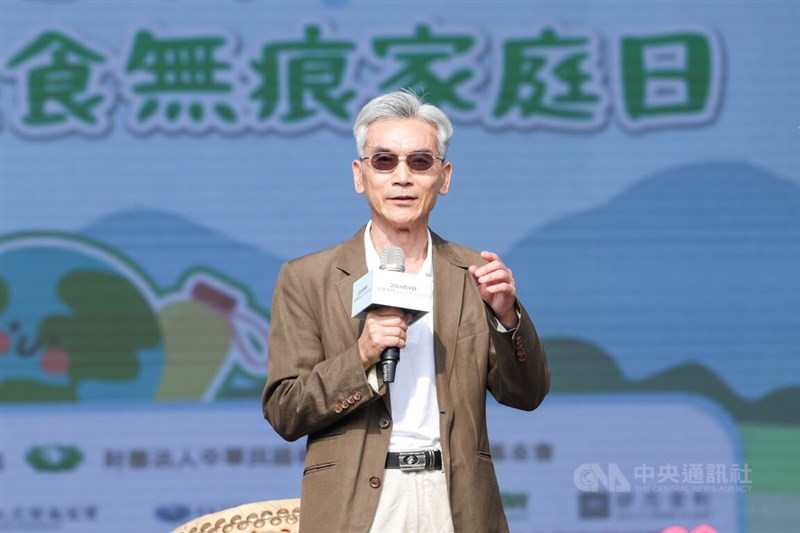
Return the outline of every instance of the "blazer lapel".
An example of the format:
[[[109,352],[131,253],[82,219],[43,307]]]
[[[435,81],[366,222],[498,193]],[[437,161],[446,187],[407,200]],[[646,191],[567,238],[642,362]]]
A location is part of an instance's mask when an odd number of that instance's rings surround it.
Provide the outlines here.
[[[336,267],[346,275],[336,283],[336,288],[344,308],[349,316],[352,312],[352,295],[353,283],[367,273],[367,269],[364,245],[364,233],[366,226],[363,226],[359,232],[350,239],[344,243],[336,260]],[[357,339],[360,334],[363,320],[356,318],[351,318],[351,325]]]
[[[455,360],[453,356],[461,312],[468,266],[454,254],[448,243],[432,232],[432,239],[434,250],[434,333],[435,343],[434,350],[437,370],[444,369],[445,382],[449,382]]]
[[[336,267],[346,275],[336,283],[336,288],[344,308],[349,316],[352,312],[352,295],[353,283],[367,273],[366,256],[364,242],[365,225],[357,234],[344,243],[336,260]],[[377,371],[379,388],[378,392],[383,398],[387,409],[391,414],[391,404],[389,399],[388,388],[382,379],[382,375]],[[356,340],[360,335],[363,328],[363,319],[351,317],[350,321]]]

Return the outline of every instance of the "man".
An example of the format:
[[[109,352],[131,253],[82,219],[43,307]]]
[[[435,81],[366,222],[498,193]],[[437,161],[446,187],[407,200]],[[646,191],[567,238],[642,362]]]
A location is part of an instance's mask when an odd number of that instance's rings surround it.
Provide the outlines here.
[[[301,499],[301,530],[309,532],[385,532],[418,531],[499,532],[508,530],[490,453],[485,408],[487,388],[500,403],[526,410],[537,408],[549,389],[549,375],[545,355],[531,320],[517,299],[513,274],[494,253],[474,251],[446,241],[428,230],[428,219],[439,195],[448,193],[453,167],[444,157],[453,129],[445,113],[408,92],[395,92],[373,99],[361,111],[353,127],[359,155],[352,165],[356,193],[365,195],[372,218],[350,241],[287,263],[280,272],[272,305],[268,377],[262,400],[264,415],[283,438],[291,441],[308,435]],[[353,282],[379,265],[378,255],[389,245],[404,249],[406,273],[433,276],[434,310],[409,326],[410,316],[393,307],[370,311],[364,319],[350,319]],[[394,383],[383,383],[374,367],[387,347],[403,349]],[[399,469],[413,462],[423,470]]]

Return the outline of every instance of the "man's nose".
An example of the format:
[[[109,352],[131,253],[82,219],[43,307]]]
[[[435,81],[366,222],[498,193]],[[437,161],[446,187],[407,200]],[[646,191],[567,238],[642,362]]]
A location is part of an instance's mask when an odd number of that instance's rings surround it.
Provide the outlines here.
[[[393,179],[394,183],[401,185],[407,184],[411,182],[411,170],[404,160],[400,161],[393,174]]]

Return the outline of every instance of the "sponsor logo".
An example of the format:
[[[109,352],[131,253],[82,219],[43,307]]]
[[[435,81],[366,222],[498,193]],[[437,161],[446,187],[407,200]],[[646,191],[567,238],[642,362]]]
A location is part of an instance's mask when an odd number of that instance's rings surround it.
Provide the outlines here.
[[[75,470],[84,460],[83,452],[77,447],[72,445],[54,444],[33,447],[26,455],[26,460],[31,467],[38,471],[55,473]]]
[[[161,504],[154,509],[154,515],[159,521],[172,524],[178,523],[183,523],[193,518],[218,512],[238,505],[232,501],[227,503],[220,503],[184,504],[179,503]]]
[[[667,528],[662,531],[662,533],[717,533],[717,530],[711,526],[706,524],[703,524],[692,529],[691,531],[683,527],[679,526],[672,526]]]
[[[182,522],[188,520],[192,515],[191,508],[187,505],[178,504],[174,505],[164,505],[158,506],[155,510],[155,515],[158,520],[165,522]]]
[[[609,493],[603,492],[592,493],[592,492],[579,493],[579,516],[584,519],[606,519],[610,517],[610,502]]]
[[[24,506],[4,507],[0,508],[0,531],[28,531],[59,530],[72,524],[94,522],[98,519],[99,510],[97,506],[90,505],[72,506],[61,506],[33,505],[31,506]]]
[[[528,494],[524,492],[501,492],[501,498],[503,506],[506,511],[526,510],[528,506]]]

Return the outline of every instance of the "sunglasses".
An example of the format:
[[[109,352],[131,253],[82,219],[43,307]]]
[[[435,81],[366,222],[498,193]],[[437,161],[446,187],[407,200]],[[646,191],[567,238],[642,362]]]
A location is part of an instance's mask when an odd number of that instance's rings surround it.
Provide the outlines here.
[[[376,171],[383,172],[388,172],[393,170],[398,166],[400,161],[404,161],[411,170],[417,172],[424,172],[429,170],[434,164],[436,160],[444,162],[444,158],[436,158],[431,153],[425,152],[413,152],[403,157],[390,152],[378,152],[366,157],[359,158],[362,162],[369,159],[371,165]]]

